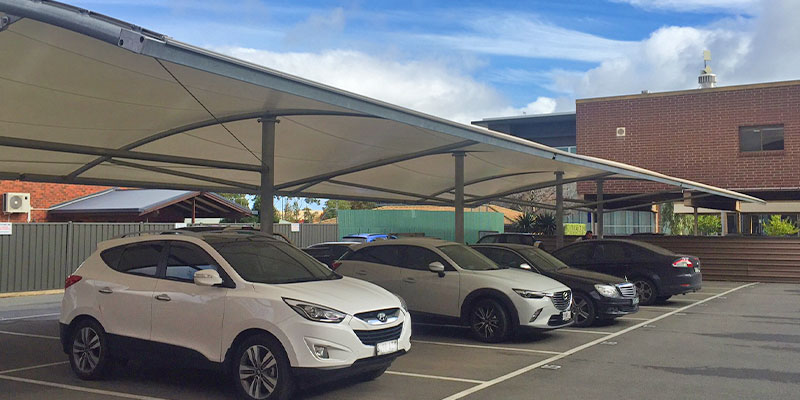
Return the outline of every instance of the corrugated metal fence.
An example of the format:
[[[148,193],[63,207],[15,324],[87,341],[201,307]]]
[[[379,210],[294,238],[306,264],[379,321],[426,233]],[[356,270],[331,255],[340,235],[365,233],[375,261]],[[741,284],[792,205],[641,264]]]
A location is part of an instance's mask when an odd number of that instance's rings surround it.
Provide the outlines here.
[[[13,224],[12,235],[0,235],[0,293],[41,290],[62,288],[65,278],[71,273],[95,250],[97,243],[126,233],[145,231],[174,229],[174,224],[137,223],[32,223],[28,224]],[[332,225],[300,224],[300,232],[292,232],[289,224],[274,224],[274,230],[287,236],[296,245],[302,247],[321,242],[338,240],[338,226]]]
[[[644,236],[610,237],[606,238],[630,239],[654,244],[675,252],[697,256],[701,260],[704,279],[717,280],[800,283],[800,238],[792,237],[728,236]],[[550,250],[555,249],[555,237],[547,237],[543,239],[545,249]],[[576,238],[566,237],[565,244],[572,243]]]

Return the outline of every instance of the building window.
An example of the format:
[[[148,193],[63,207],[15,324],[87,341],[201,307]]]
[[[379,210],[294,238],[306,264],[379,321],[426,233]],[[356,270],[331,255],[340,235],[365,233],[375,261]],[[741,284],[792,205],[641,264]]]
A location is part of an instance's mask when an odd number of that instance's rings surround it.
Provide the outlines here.
[[[775,125],[773,126],[762,126],[740,127],[739,131],[740,147],[740,152],[768,151],[779,150],[784,150],[784,129],[783,125]]]
[[[570,153],[576,154],[576,146],[562,146],[558,147],[554,147],[557,149]]]

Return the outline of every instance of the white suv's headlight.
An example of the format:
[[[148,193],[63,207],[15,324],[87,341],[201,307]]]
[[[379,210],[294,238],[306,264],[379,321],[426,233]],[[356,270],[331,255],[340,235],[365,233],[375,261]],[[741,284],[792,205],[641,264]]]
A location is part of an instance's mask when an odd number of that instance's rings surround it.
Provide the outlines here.
[[[408,313],[408,309],[406,301],[400,296],[396,294],[393,293],[398,299],[400,301],[402,309],[407,313]]]
[[[595,284],[594,286],[597,291],[601,296],[613,298],[617,298],[621,297],[619,293],[615,287],[611,285]]]
[[[522,289],[513,289],[516,293],[525,298],[539,299],[548,296],[548,293],[538,291]]]
[[[341,312],[327,307],[312,303],[287,298],[283,298],[284,302],[299,314],[305,318],[312,321],[328,323],[339,323],[348,315]]]

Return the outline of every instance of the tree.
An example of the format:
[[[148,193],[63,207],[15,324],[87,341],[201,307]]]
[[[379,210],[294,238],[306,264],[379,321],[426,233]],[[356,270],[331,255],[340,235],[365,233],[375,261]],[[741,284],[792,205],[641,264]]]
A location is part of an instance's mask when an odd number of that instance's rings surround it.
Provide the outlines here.
[[[525,212],[517,217],[513,223],[513,227],[519,232],[532,233],[534,228],[534,224],[536,219],[536,215],[529,212]]]
[[[699,215],[698,218],[698,233],[701,235],[717,235],[721,234],[721,217],[718,215]]]
[[[800,227],[795,223],[787,218],[782,220],[781,215],[772,215],[769,221],[766,222],[762,222],[762,227],[767,236],[779,236],[794,235],[800,232]]]
[[[550,235],[555,234],[557,228],[557,224],[555,216],[551,213],[543,213],[536,216],[533,226],[533,233],[536,233],[546,235]]]
[[[372,209],[376,207],[376,203],[372,202],[338,200],[332,199],[326,201],[321,218],[323,220],[338,217],[338,210],[345,210]]]
[[[220,195],[226,198],[231,201],[249,209],[250,209],[250,205],[249,200],[245,194],[233,193],[220,193]]]
[[[670,202],[662,203],[659,208],[659,216],[662,227],[664,231],[673,235],[688,235],[693,233],[693,216],[674,214],[674,204]]]

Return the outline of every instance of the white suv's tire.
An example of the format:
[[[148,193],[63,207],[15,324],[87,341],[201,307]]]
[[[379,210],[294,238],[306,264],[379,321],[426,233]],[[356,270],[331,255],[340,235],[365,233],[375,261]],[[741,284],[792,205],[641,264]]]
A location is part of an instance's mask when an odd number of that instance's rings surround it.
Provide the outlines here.
[[[473,335],[479,340],[484,342],[495,343],[505,341],[512,334],[511,319],[505,307],[499,302],[493,299],[487,298],[483,298],[475,301],[470,310],[469,315],[469,325]]]
[[[239,345],[232,361],[232,377],[239,397],[248,400],[286,400],[290,399],[295,388],[294,381],[288,360],[282,347],[275,339],[265,334],[260,334],[248,338]]]
[[[72,330],[70,337],[69,348],[69,358],[70,364],[74,372],[80,379],[89,380],[94,380],[101,379],[107,372],[110,366],[110,358],[108,354],[108,345],[107,336],[103,328],[95,320],[85,319],[76,324]]]

